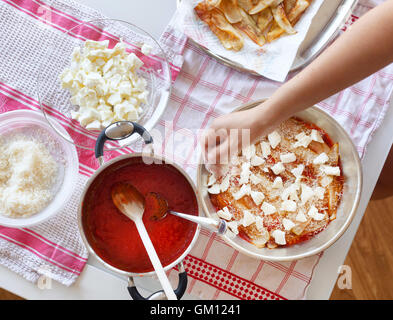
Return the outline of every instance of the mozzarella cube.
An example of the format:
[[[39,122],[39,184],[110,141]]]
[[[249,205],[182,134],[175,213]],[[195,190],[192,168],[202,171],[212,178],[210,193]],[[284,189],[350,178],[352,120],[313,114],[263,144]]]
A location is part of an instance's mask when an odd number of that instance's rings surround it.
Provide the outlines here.
[[[291,172],[296,178],[300,178],[301,177],[305,167],[304,166],[302,163],[301,165],[299,165],[295,168],[291,170]]]
[[[315,159],[314,157],[313,163],[317,165],[326,163],[329,159],[329,158],[326,153],[322,152],[324,153],[319,154]]]
[[[229,174],[224,177],[226,178],[223,178],[221,184],[220,183],[221,192],[223,192],[227,191],[230,185],[230,178],[231,178]]]
[[[240,176],[239,183],[242,184],[248,183],[251,171],[250,170],[250,163],[248,162],[244,162],[241,166],[241,172]]]
[[[239,191],[234,194],[233,195],[234,199],[237,200],[241,199],[243,197],[250,194],[251,190],[251,189],[250,185],[246,184],[243,184]]]
[[[285,188],[281,194],[281,199],[284,201],[289,199],[293,201],[298,201],[298,197],[297,192],[299,189],[299,185],[296,183],[294,183],[292,184],[286,188]]]
[[[119,85],[119,93],[124,96],[130,96],[132,93],[132,83],[129,81],[121,81]]]
[[[263,218],[259,216],[256,216],[255,221],[256,227],[259,232],[263,231],[265,229],[264,226]]]
[[[222,210],[218,210],[217,213],[217,215],[221,218],[227,220],[231,220],[232,218],[232,214],[230,213],[228,208],[226,207],[225,206]]]
[[[80,113],[78,121],[80,122],[82,126],[86,126],[92,122],[96,120],[100,120],[100,115],[95,109],[91,108],[80,108],[79,113]]]
[[[286,233],[282,231],[277,229],[272,232],[272,235],[275,241],[278,245],[285,245],[286,243],[285,234]]]
[[[270,145],[268,142],[262,141],[261,144],[261,148],[263,157],[266,158],[271,154],[271,150]]]
[[[313,219],[317,221],[320,221],[324,219],[325,215],[318,212],[318,210],[315,206],[311,206],[308,212],[308,216],[309,216]]]
[[[290,163],[296,161],[296,155],[293,153],[289,153],[285,154],[281,154],[280,157],[282,163]]]
[[[305,132],[303,132],[299,133],[299,134],[295,136],[295,139],[298,141],[302,139],[302,138],[306,136]]]
[[[284,218],[282,222],[285,230],[288,231],[289,231],[296,225],[295,222],[294,224],[292,220],[285,218]]]
[[[130,69],[135,70],[141,68],[143,66],[143,62],[133,53],[132,53],[127,57],[127,61],[129,65]]]
[[[311,133],[311,136],[310,136],[312,140],[320,143],[324,143],[324,141],[321,134],[318,130],[313,129]]]
[[[302,191],[301,196],[301,201],[303,205],[307,203],[307,201],[313,197],[314,196],[314,192],[313,189],[305,184],[302,183],[301,186]]]
[[[276,208],[272,205],[269,203],[265,201],[262,205],[261,208],[265,215],[270,215],[276,212],[277,212]]]
[[[325,192],[325,188],[321,187],[316,187],[315,190],[315,194],[318,199],[323,200],[324,198]]]
[[[227,225],[231,232],[233,232],[236,236],[239,233],[238,228],[239,225],[237,221],[231,221],[227,223]]]
[[[281,177],[276,177],[273,183],[272,188],[277,189],[279,189],[283,188],[283,182]]]
[[[284,211],[291,212],[295,212],[297,208],[297,205],[295,201],[289,200],[284,200],[281,205],[281,210]]]
[[[295,148],[302,147],[307,148],[308,146],[312,141],[311,137],[306,135],[302,136],[293,146]]]
[[[86,129],[89,130],[100,130],[102,129],[101,122],[99,120],[95,120],[86,125]]]
[[[262,158],[256,155],[254,155],[251,159],[251,166],[259,166],[265,163],[265,160]]]
[[[243,217],[241,221],[241,224],[245,227],[246,227],[254,223],[255,221],[255,216],[252,214],[247,210],[243,210]]]
[[[280,162],[278,163],[277,163],[271,168],[275,175],[279,175],[281,173],[285,171],[285,169],[284,165]]]
[[[327,187],[333,180],[334,179],[330,176],[325,176],[321,179],[320,183],[322,187]]]
[[[257,175],[253,173],[251,173],[250,178],[250,182],[255,185],[261,184],[264,180],[260,177]]]
[[[134,109],[128,112],[125,117],[124,120],[133,121],[137,121],[139,117],[139,114],[137,109],[135,107]]]
[[[265,195],[261,192],[255,191],[251,191],[250,193],[251,197],[256,205],[260,205],[264,199],[265,197]]]
[[[279,133],[276,131],[274,131],[268,135],[268,139],[270,144],[273,149],[275,149],[281,141],[281,137]]]
[[[113,106],[114,106],[121,103],[122,102],[122,98],[120,93],[118,92],[117,92],[113,94],[108,98],[108,103],[112,105]]]
[[[255,157],[256,148],[254,144],[251,144],[242,149],[242,155],[246,157],[247,160],[250,160],[254,155]]]
[[[303,222],[302,223],[307,221],[307,218],[303,211],[299,211],[297,215],[296,216],[295,220],[299,222]]]
[[[321,171],[327,175],[334,176],[340,176],[341,172],[340,171],[340,167],[336,166],[338,167],[327,166],[323,166],[322,168],[321,166]]]

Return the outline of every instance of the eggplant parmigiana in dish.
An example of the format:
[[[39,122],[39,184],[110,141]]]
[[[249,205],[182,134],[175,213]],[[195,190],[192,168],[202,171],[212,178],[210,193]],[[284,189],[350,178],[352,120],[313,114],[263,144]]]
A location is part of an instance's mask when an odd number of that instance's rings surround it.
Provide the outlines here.
[[[275,131],[264,137],[258,142],[243,149],[241,153],[233,158],[230,163],[228,172],[225,176],[217,178],[213,175],[209,175],[206,182],[211,202],[215,206],[218,216],[228,221],[228,226],[232,236],[238,235],[258,247],[275,248],[279,246],[289,246],[306,240],[325,229],[329,222],[335,219],[342,194],[344,178],[340,163],[339,148],[321,128],[294,117],[281,124]]]

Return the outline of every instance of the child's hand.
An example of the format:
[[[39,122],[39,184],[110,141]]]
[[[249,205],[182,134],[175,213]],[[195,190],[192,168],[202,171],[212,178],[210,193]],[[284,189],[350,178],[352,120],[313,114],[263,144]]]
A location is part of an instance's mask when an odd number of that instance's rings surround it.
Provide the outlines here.
[[[201,141],[204,154],[205,162],[209,170],[218,175],[223,174],[222,170],[230,161],[232,155],[239,153],[242,148],[256,141],[263,135],[270,132],[280,119],[273,119],[267,109],[265,103],[250,110],[241,111],[221,116],[213,121],[210,127],[203,136]]]

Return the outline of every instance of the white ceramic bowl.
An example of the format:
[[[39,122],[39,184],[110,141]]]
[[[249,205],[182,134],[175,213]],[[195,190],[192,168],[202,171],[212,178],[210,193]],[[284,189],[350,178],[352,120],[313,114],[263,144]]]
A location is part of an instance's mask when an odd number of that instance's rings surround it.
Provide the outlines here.
[[[37,137],[40,136],[41,132],[45,132],[44,143],[50,139],[57,148],[50,151],[53,157],[56,159],[59,166],[58,178],[54,190],[55,194],[51,202],[42,211],[30,216],[23,218],[16,218],[4,216],[0,212],[0,225],[18,228],[31,226],[42,222],[52,217],[61,211],[69,200],[75,188],[78,176],[79,164],[77,152],[75,146],[69,143],[54,132],[45,119],[41,112],[27,110],[17,110],[0,114],[0,135],[6,139],[7,135],[18,132],[27,134],[39,131],[40,133]],[[60,125],[53,121],[57,128],[55,128],[65,136],[69,136],[66,130]]]
[[[304,120],[315,124],[327,132],[334,142],[338,142],[343,171],[345,179],[342,199],[337,212],[337,218],[330,223],[323,231],[306,241],[287,247],[279,247],[274,249],[262,248],[258,248],[239,237],[231,238],[223,235],[223,239],[234,248],[247,255],[260,259],[272,261],[290,261],[300,259],[317,254],[330,246],[342,236],[350,224],[356,212],[361,194],[362,186],[362,169],[358,153],[351,139],[343,128],[328,114],[316,107],[312,107],[296,114],[297,117]],[[209,216],[216,211],[210,200],[206,186],[202,183],[208,174],[203,164],[199,163],[197,183],[203,209],[206,215]],[[248,109],[260,104],[263,101],[257,101],[243,106],[236,110]]]

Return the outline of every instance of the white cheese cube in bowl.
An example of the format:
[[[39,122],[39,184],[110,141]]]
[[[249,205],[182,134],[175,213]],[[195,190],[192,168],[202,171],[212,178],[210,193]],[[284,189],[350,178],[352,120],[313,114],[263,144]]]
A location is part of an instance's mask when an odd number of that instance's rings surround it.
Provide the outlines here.
[[[172,72],[165,53],[158,42],[142,29],[126,21],[107,19],[92,20],[75,25],[65,33],[54,34],[44,40],[42,64],[38,66],[39,70],[37,90],[40,106],[48,122],[57,133],[62,136],[55,126],[56,120],[50,116],[60,115],[66,123],[75,127],[77,131],[84,133],[89,130],[89,139],[81,139],[77,135],[63,138],[81,148],[95,150],[90,138],[96,139],[100,133],[96,130],[101,130],[116,121],[133,121],[145,127],[148,132],[156,125],[163,113],[168,103],[172,85]],[[124,141],[113,141],[105,145],[105,150],[114,150],[128,146],[141,137],[133,135]],[[62,41],[71,34],[77,34],[81,36],[71,41]],[[107,105],[110,110],[100,110],[100,105]],[[46,63],[51,60],[56,63]],[[133,107],[127,106],[129,102]]]

